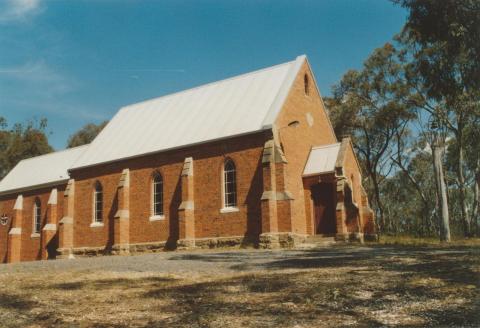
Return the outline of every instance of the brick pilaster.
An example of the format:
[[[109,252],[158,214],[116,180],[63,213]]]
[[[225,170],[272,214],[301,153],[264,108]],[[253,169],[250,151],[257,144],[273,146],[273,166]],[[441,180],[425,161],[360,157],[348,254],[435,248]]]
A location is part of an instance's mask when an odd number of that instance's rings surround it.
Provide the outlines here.
[[[114,240],[113,251],[116,253],[129,253],[129,238],[130,234],[129,227],[129,205],[130,195],[129,191],[130,183],[130,173],[129,169],[124,169],[122,172],[119,183],[117,187],[117,193],[118,209],[115,215],[114,220]]]
[[[74,236],[74,219],[75,213],[74,209],[75,201],[75,179],[69,179],[68,183],[64,193],[63,210],[64,214],[63,218],[59,221],[59,247],[58,252],[62,258],[73,258]]]
[[[345,185],[346,181],[344,177],[337,177],[336,186],[336,197],[337,201],[336,208],[336,223],[337,237],[340,239],[344,239],[347,235],[347,231],[346,222],[347,216],[345,202]]]
[[[23,196],[18,194],[16,201],[14,205],[14,215],[13,220],[12,227],[9,232],[8,236],[7,263],[21,262],[21,241],[23,218]]]
[[[56,249],[51,246],[55,242],[54,238],[56,237],[58,217],[58,211],[57,207],[58,201],[58,192],[56,188],[51,191],[47,206],[47,221],[45,225],[42,230],[41,241],[41,255],[42,259],[55,258],[56,256]],[[50,254],[48,253],[50,249]]]
[[[278,228],[279,232],[293,232],[292,221],[292,205],[293,197],[291,193],[287,190],[286,181],[286,168],[287,162],[281,151],[280,147],[278,147],[275,161],[276,189],[277,214],[278,220]]]
[[[276,170],[274,158],[274,140],[272,139],[265,143],[262,159],[263,183],[263,191],[261,200],[262,222],[262,234],[274,233],[278,233],[278,222],[276,196]]]
[[[286,190],[286,169],[287,161],[280,147],[279,147],[272,138],[265,143],[262,159],[263,181],[263,192],[261,200],[262,220],[262,233],[260,236],[260,243],[265,247],[279,247],[278,232],[292,232],[291,207],[291,202],[293,199],[291,193]]]
[[[193,158],[189,157],[185,159],[181,175],[181,184],[182,202],[179,207],[178,211],[179,219],[179,234],[178,247],[195,247],[195,226],[194,203],[194,179]]]

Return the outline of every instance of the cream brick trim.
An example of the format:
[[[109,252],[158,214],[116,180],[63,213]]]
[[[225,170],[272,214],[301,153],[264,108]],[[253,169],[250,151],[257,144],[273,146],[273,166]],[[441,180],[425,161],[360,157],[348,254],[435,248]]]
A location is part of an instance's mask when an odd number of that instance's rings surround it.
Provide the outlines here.
[[[341,143],[337,158],[335,165],[336,174],[339,175],[343,175],[343,170],[348,144],[349,146],[350,139],[348,138],[343,138],[341,142]]]
[[[18,195],[18,196],[15,202],[14,207],[13,209],[16,210],[23,210],[23,197],[22,195]]]
[[[193,176],[193,159],[194,158],[190,157],[185,158],[185,159],[181,175],[184,176]]]
[[[11,228],[9,232],[9,235],[21,235],[22,231],[22,229],[20,228]]]
[[[284,154],[280,146],[275,143],[273,139],[271,139],[265,142],[262,157],[262,162],[263,164],[270,163],[288,163]]]
[[[50,194],[47,205],[57,205],[57,195],[58,197],[57,189],[55,188],[53,188]]]
[[[149,221],[153,222],[154,221],[161,221],[165,220],[165,216],[163,215],[154,215],[156,216],[151,216],[149,217]]]
[[[40,238],[40,233],[33,233],[29,236],[32,238]]]
[[[66,216],[62,218],[59,222],[61,224],[73,224],[73,218],[71,217]]]
[[[64,197],[66,197],[70,195],[70,191],[73,191],[74,185],[74,179],[69,179],[65,190],[64,193]]]
[[[114,218],[129,219],[129,210],[124,210],[124,209],[122,210],[118,210],[115,215]]]
[[[279,145],[275,144],[274,148],[275,154],[275,163],[288,163],[284,154],[284,153]]]
[[[129,169],[124,169],[122,172],[119,182],[118,187],[129,187]]]
[[[239,208],[237,207],[225,207],[220,209],[220,213],[226,213],[239,212]]]
[[[269,139],[271,140],[266,141],[264,147],[262,157],[262,163],[264,164],[268,163],[273,162],[274,150],[274,143],[273,139]]]
[[[261,200],[275,200],[279,201],[284,200],[293,200],[294,198],[291,192],[287,191],[279,192],[268,191],[264,191],[262,195]]]
[[[180,205],[178,209],[181,210],[193,210],[194,208],[194,202],[192,201],[183,201]]]
[[[92,222],[90,225],[90,227],[94,228],[97,227],[104,227],[104,223],[102,222]]]
[[[50,223],[48,224],[46,224],[42,230],[45,231],[56,231],[57,229],[57,228],[56,224]]]

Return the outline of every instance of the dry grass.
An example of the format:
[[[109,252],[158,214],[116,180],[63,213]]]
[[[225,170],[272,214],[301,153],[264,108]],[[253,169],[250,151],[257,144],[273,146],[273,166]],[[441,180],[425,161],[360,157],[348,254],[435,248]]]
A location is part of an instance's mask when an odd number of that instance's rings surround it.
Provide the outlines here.
[[[450,243],[445,243],[441,242],[438,238],[424,238],[408,236],[395,236],[381,235],[379,239],[378,243],[382,245],[390,245],[413,246],[422,246],[426,247],[431,246],[437,247],[442,246],[446,247],[459,246],[480,246],[480,238],[471,238],[467,239],[463,238],[453,238]]]
[[[55,273],[0,273],[0,323],[6,327],[45,327],[49,326],[74,327],[288,327],[361,326],[365,327],[386,326],[469,326],[480,327],[480,247],[416,250],[402,247],[388,248],[379,246],[362,256],[346,250],[343,256],[326,257],[325,252],[316,250],[305,251],[302,256],[277,260],[268,269],[263,268],[250,272],[240,272],[233,274],[189,274],[168,275],[149,272],[122,272],[79,270]]]

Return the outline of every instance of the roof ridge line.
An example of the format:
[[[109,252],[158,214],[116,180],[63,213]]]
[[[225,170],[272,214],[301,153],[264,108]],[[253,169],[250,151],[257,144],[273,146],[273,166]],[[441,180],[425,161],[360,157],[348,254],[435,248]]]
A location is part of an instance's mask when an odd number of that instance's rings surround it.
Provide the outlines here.
[[[75,150],[79,148],[85,147],[91,145],[89,144],[83,144],[85,145],[75,146],[77,147],[68,148],[44,154],[31,157],[23,159],[20,161],[18,163],[35,159],[37,159],[40,157],[44,157],[64,152]]]
[[[284,105],[290,91],[295,81],[295,79],[303,63],[306,59],[306,55],[299,55],[294,60],[289,63],[293,65],[288,69],[288,70],[281,85],[262,122],[261,129],[267,129],[272,127],[275,121]]]
[[[276,68],[289,64],[292,64],[296,59],[295,60],[282,63],[248,72],[233,76],[223,79],[210,82],[203,84],[187,89],[178,91],[161,96],[144,100],[131,104],[123,106],[118,110],[120,111],[129,109],[132,107],[140,104],[144,104],[153,101],[161,99],[166,98],[188,92],[205,87],[216,84],[244,77],[262,72],[268,70]]]

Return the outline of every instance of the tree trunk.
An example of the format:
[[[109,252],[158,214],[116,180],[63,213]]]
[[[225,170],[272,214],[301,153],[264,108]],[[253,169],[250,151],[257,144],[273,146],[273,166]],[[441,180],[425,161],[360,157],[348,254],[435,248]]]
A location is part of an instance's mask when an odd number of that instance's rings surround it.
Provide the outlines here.
[[[475,224],[475,229],[477,236],[480,236],[480,158],[478,161],[477,167],[477,171],[475,174],[474,195],[474,209],[473,213],[472,220]]]
[[[436,190],[438,195],[439,203],[440,223],[439,221],[440,231],[440,241],[450,242],[450,234],[449,219],[448,204],[447,193],[443,170],[443,165],[442,160],[444,149],[444,147],[438,137],[434,137],[436,138],[432,147],[433,155],[433,162],[436,184]]]
[[[471,236],[471,224],[468,211],[465,194],[466,194],[465,187],[465,181],[463,168],[464,164],[464,157],[463,142],[461,132],[457,136],[458,148],[459,146],[458,154],[458,158],[457,167],[458,165],[457,173],[457,177],[459,185],[459,197],[461,213],[462,220],[464,231],[464,236],[467,237]]]
[[[371,177],[372,177],[372,181],[374,188],[375,201],[378,212],[379,220],[380,224],[379,225],[379,229],[378,233],[384,232],[384,231],[386,227],[386,223],[384,215],[383,204],[381,203],[380,196],[380,192],[378,183],[375,172],[372,172]]]

